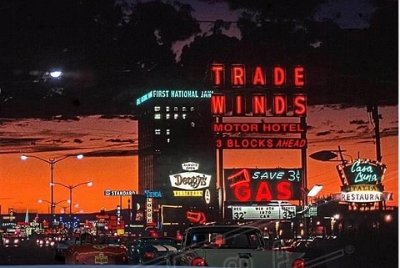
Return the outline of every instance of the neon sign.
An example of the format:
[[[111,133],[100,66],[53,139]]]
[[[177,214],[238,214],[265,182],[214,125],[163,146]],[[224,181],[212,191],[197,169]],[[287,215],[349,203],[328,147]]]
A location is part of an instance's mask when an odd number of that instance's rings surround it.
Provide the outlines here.
[[[162,194],[161,191],[155,191],[145,190],[144,193],[145,197],[148,198],[162,198]]]
[[[201,190],[197,190],[193,191],[173,191],[174,196],[177,197],[202,197],[203,195],[203,191]]]
[[[211,175],[201,174],[203,173],[191,172],[183,172],[185,173],[174,174],[169,176],[171,184],[173,187],[185,190],[195,190],[199,189],[208,188],[210,185],[211,179]]]
[[[307,140],[302,138],[216,138],[216,147],[224,149],[305,149],[307,146]]]
[[[307,95],[298,93],[287,96],[286,94],[276,93],[270,95],[263,93],[255,93],[252,95],[237,95],[234,97],[229,97],[225,94],[220,93],[211,95],[211,112],[213,116],[262,116],[260,117],[269,116],[290,116],[301,117],[306,116],[307,110]]]
[[[368,184],[378,184],[382,181],[384,173],[387,167],[381,163],[374,161],[359,159],[356,160],[345,165],[338,165],[337,169],[342,179],[347,185]]]
[[[227,68],[222,64],[213,64],[210,69],[212,86],[222,90],[230,87],[243,89],[254,88],[245,93],[227,95],[223,93],[213,94],[211,98],[211,112],[213,116],[289,116],[302,117],[306,116],[307,110],[307,96],[301,92],[305,85],[305,70],[303,66],[296,66],[291,69],[288,69],[281,66],[274,66],[268,71],[262,66],[256,66],[253,68],[246,68],[241,64],[234,64]],[[285,87],[285,92],[280,92],[275,89]],[[268,93],[260,90],[262,89],[268,89]],[[292,86],[292,90],[287,88]]]
[[[182,169],[186,171],[194,171],[199,169],[199,163],[191,162],[184,162],[186,163],[182,163]]]
[[[303,133],[306,129],[299,123],[213,123],[212,127],[213,133],[234,133],[238,132],[247,133]]]
[[[382,192],[370,191],[366,191],[364,192],[342,192],[341,195],[341,201],[354,202],[358,202],[362,203],[367,202],[377,202],[385,200],[384,195]]]
[[[224,169],[226,185],[226,201],[237,201],[242,202],[280,200],[295,200],[301,197],[300,190],[303,173],[301,169],[290,169],[279,168],[275,169],[242,169],[238,171],[235,169]]]
[[[206,98],[208,99],[212,97],[213,91],[211,90],[153,90],[136,99],[136,105],[138,106],[142,104],[148,100],[152,98]]]
[[[274,66],[267,72],[266,68],[262,66],[256,66],[253,68],[247,68],[242,64],[233,64],[227,68],[222,64],[212,64],[210,70],[212,83],[214,87],[222,87],[229,83],[233,87],[246,87],[250,86],[257,87],[264,87],[268,86],[281,87],[289,84],[298,88],[304,87],[305,83],[305,70],[303,66],[295,66],[291,71],[281,66]]]

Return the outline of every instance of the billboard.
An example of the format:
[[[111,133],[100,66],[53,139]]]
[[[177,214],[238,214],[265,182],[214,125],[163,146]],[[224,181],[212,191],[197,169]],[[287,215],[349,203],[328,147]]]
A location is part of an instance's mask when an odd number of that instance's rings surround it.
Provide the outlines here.
[[[282,220],[291,219],[296,217],[296,206],[292,205],[284,205],[280,206],[272,205],[265,206],[231,206],[232,212],[232,220],[269,220],[267,219],[274,220]]]
[[[238,202],[261,202],[273,200],[299,200],[301,197],[301,183],[303,175],[302,169],[294,168],[256,169],[243,168],[241,169],[224,169],[225,191],[225,201]]]
[[[145,222],[146,201],[146,195],[134,194],[132,196],[132,223],[135,224],[144,224]]]

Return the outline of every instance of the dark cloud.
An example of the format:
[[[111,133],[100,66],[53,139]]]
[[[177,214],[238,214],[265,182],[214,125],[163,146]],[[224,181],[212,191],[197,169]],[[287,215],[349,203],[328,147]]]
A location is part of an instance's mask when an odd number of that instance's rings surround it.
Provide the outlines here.
[[[124,119],[137,120],[136,117],[137,116],[131,115],[101,115],[100,118],[105,119]]]
[[[360,125],[362,126],[359,126],[355,129],[360,130],[362,130],[367,131],[368,129],[368,127],[364,125]]]
[[[352,120],[351,119],[350,124],[367,124],[369,123],[363,120]]]
[[[109,139],[107,140],[106,141],[106,142],[121,143],[135,143],[135,140],[131,139]]]
[[[16,145],[14,146],[23,145],[33,145],[42,140],[43,139],[37,138],[1,138],[0,142],[0,146],[5,146]]]
[[[316,133],[316,136],[323,136],[331,134],[331,131],[329,130],[327,131],[325,131]]]
[[[138,154],[138,151],[136,150],[97,150],[99,151],[95,151],[84,153],[85,157],[117,157],[130,156],[134,156]]]

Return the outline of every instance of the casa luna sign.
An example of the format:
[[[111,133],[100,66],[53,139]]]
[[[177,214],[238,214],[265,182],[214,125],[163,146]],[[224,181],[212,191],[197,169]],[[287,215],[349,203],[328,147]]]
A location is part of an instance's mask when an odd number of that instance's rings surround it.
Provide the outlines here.
[[[247,68],[242,64],[234,64],[230,66],[226,66],[222,64],[212,64],[210,72],[213,87],[220,91],[212,95],[211,100],[211,113],[215,116],[290,116],[301,117],[306,116],[307,108],[307,97],[304,93],[305,81],[305,70],[303,66],[296,66],[292,68],[285,68],[281,66],[275,66],[268,69],[262,66],[256,66],[252,68]],[[236,89],[237,93],[228,95],[224,93],[225,89]]]
[[[338,198],[341,201],[359,203],[380,202],[378,201],[390,200],[391,194],[383,191],[383,186],[381,182],[383,178],[386,167],[382,163],[365,159],[356,159],[356,160],[346,164],[347,165],[338,165],[337,168],[338,172],[343,184],[340,195]]]
[[[386,167],[381,163],[365,159],[358,159],[345,165],[338,165],[337,168],[339,175],[344,183],[348,185],[373,184],[380,184],[382,180]]]

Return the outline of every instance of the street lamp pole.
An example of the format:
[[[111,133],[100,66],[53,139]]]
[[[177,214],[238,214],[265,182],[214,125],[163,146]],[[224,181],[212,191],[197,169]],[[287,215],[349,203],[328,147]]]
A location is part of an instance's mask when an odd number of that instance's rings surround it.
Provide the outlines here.
[[[68,189],[69,191],[69,203],[70,201],[69,210],[70,219],[72,216],[72,203],[73,189],[74,189],[78,187],[83,185],[87,185],[89,187],[93,185],[92,181],[87,181],[85,182],[80,183],[73,185],[68,185],[61,183],[57,182],[53,182],[53,185],[59,185],[64,187]]]
[[[54,168],[55,164],[70,157],[74,156],[78,159],[82,159],[83,155],[82,154],[74,155],[75,154],[67,155],[63,156],[59,158],[55,158],[45,159],[41,157],[34,155],[27,155],[25,154],[20,156],[21,160],[26,160],[29,158],[34,158],[43,162],[49,163],[50,167],[50,209],[51,227],[53,224],[54,214],[55,210],[54,197]]]

